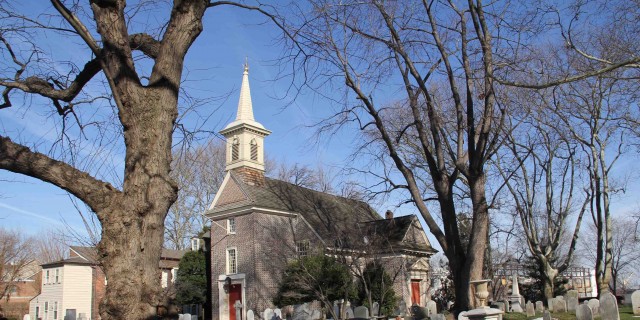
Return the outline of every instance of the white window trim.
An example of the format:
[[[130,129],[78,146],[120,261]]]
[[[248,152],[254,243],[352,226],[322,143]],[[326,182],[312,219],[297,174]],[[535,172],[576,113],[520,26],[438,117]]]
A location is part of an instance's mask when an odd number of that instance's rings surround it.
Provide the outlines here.
[[[238,252],[237,247],[227,247],[226,250],[226,264],[225,266],[226,270],[226,274],[237,274],[238,272]],[[234,249],[235,255],[235,272],[231,272],[230,257],[230,251]]]
[[[236,234],[237,226],[236,222],[235,217],[231,217],[227,219],[227,234]],[[233,221],[233,229],[232,231],[231,224],[232,226],[231,221]]]

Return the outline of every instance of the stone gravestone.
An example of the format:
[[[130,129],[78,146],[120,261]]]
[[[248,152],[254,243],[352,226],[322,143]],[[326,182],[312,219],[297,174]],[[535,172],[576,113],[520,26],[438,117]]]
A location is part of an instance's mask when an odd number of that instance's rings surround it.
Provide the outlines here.
[[[510,304],[508,300],[505,300],[504,302],[505,312],[511,312],[510,308]]]
[[[365,306],[359,306],[354,309],[354,314],[355,318],[359,318],[368,319],[369,317],[369,311],[367,307]]]
[[[543,315],[542,319],[545,320],[552,320],[551,315],[549,310],[545,310],[544,312],[543,310]]]
[[[597,315],[599,315],[599,310],[600,304],[598,299],[594,298],[592,299],[590,299],[587,303],[591,309],[594,316]]]
[[[371,313],[373,317],[377,317],[379,314],[379,304],[378,302],[374,302],[372,308]]]
[[[184,314],[183,315],[183,319],[186,320],[191,320],[191,315],[190,313],[186,313]]]
[[[631,298],[632,305],[633,311],[634,316],[640,316],[640,290],[637,290],[632,293]]]
[[[561,299],[555,298],[553,304],[553,312],[556,313],[562,313],[567,312],[566,303],[563,299]]]
[[[275,314],[273,310],[269,308],[268,308],[264,310],[263,315],[263,319],[266,320],[272,320]]]
[[[570,312],[575,312],[579,304],[578,298],[570,296],[567,300],[567,311]]]
[[[569,297],[573,297],[578,298],[578,291],[576,290],[568,290],[564,296],[565,300],[568,300]]]
[[[605,292],[600,294],[600,312],[602,320],[619,320],[619,315],[618,310],[617,301],[615,296],[609,292]]]
[[[295,305],[294,308],[292,320],[306,320],[311,319],[311,312],[312,314],[310,307],[308,303],[303,303],[305,304]]]
[[[340,305],[338,301],[336,299],[333,304],[333,311],[337,319],[339,319],[341,315],[340,314]]]
[[[274,309],[273,311],[275,319],[283,319],[282,314],[282,310],[278,308]]]
[[[411,312],[413,316],[413,318],[417,320],[428,319],[429,317],[429,309],[415,305],[411,307]]]
[[[535,312],[534,305],[530,300],[526,305],[526,313],[527,317],[535,316]]]
[[[577,307],[576,312],[576,319],[579,320],[593,320],[593,314],[591,308],[586,304],[582,304]]]
[[[513,312],[523,312],[521,301],[522,297],[519,292],[518,279],[517,275],[514,274],[512,278],[512,293],[509,297],[511,308],[510,310]]]
[[[535,306],[536,312],[541,313],[542,313],[543,310],[544,312],[544,306],[542,301],[536,301]]]
[[[310,315],[309,319],[313,320],[317,320],[322,319],[322,312],[320,310],[316,309],[312,309],[311,311],[311,315]]]
[[[551,311],[553,311],[553,304],[554,298],[549,298],[547,301],[547,308]]]
[[[355,318],[354,312],[349,303],[347,303],[347,305],[345,313],[345,318],[347,319],[351,319]]]
[[[437,305],[435,301],[431,300],[429,300],[426,305],[426,306],[428,310],[428,315],[435,314],[437,314]]]
[[[242,312],[243,304],[238,300],[234,303],[235,315],[236,315],[236,319],[242,319]]]
[[[252,310],[248,310],[246,316],[246,320],[254,320],[254,312]]]
[[[397,313],[401,316],[403,316],[407,314],[407,308],[406,303],[403,299],[399,304],[398,311]]]

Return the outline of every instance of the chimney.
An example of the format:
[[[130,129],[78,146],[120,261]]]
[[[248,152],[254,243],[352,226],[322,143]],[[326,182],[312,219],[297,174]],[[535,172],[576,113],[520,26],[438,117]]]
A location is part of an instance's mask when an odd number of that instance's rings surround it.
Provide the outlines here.
[[[387,210],[385,214],[385,219],[393,219],[394,217],[394,215],[392,211],[391,210]]]

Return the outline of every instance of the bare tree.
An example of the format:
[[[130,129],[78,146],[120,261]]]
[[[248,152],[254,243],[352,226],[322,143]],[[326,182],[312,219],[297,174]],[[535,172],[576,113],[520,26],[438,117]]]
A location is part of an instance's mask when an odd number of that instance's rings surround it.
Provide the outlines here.
[[[353,123],[363,130],[371,128],[397,174],[401,175],[403,183],[387,182],[391,190],[406,190],[449,260],[456,289],[456,308],[466,310],[474,304],[468,282],[483,277],[484,258],[489,225],[485,165],[498,146],[499,138],[494,128],[501,125],[503,113],[495,99],[493,55],[496,51],[494,39],[494,15],[485,13],[486,6],[480,1],[470,1],[460,6],[452,2],[434,2],[424,1],[420,4],[397,1],[348,2],[340,1],[311,1],[310,9],[298,8],[301,22],[294,32],[298,44],[314,56],[304,56],[308,72],[316,72],[306,78],[314,88],[324,87],[331,88],[343,82],[348,88],[340,102],[344,107],[320,129],[329,129]],[[466,190],[470,204],[471,230],[468,244],[463,245],[459,229],[454,189],[457,182]],[[405,158],[401,146],[409,134],[413,135],[421,171],[413,170],[412,162]],[[442,228],[424,197],[427,192],[420,183],[421,179],[430,181],[434,191],[434,201],[439,207]],[[393,106],[396,101],[406,109],[403,126],[395,127],[388,120],[399,110]],[[378,98],[386,88],[386,82],[400,81],[400,85],[391,89],[398,100],[390,102]]]
[[[612,218],[612,263],[611,270],[612,274],[609,288],[614,292],[618,292],[618,288],[624,290],[634,286],[633,279],[637,278],[640,265],[638,262],[640,259],[640,240],[637,233],[634,220],[623,217]],[[582,238],[580,242],[581,252],[585,259],[590,262],[594,263],[596,259],[596,250],[597,232],[597,228],[594,224],[590,224],[588,228],[582,233]]]
[[[520,123],[519,128],[508,131],[506,144],[503,152],[496,159],[495,163],[511,196],[515,212],[519,219],[529,253],[540,267],[540,273],[542,278],[544,301],[554,297],[554,282],[556,277],[570,266],[574,254],[583,216],[587,210],[591,195],[581,196],[579,173],[579,155],[576,155],[578,146],[555,127],[556,118],[547,116],[546,108],[534,108],[531,114],[525,114],[526,120],[512,119],[516,123]],[[577,213],[574,227],[569,229],[567,220],[572,213]],[[573,233],[569,244],[562,241],[568,233]]]
[[[179,187],[178,197],[169,210],[165,224],[165,242],[168,247],[180,250],[188,248],[190,238],[197,235],[208,224],[203,214],[212,202],[214,197],[222,183],[225,171],[225,145],[217,140],[213,140],[205,145],[188,150],[181,154],[175,155],[172,167],[172,174]]]
[[[155,316],[159,290],[158,265],[164,237],[164,221],[169,209],[176,199],[178,186],[171,174],[173,135],[178,118],[184,62],[188,50],[203,29],[203,17],[207,9],[234,3],[224,1],[190,0],[167,3],[141,2],[141,7],[126,8],[125,0],[98,0],[85,2],[50,0],[54,10],[46,13],[43,20],[16,12],[8,2],[1,2],[2,18],[0,40],[4,56],[0,77],[0,85],[4,88],[1,109],[22,107],[11,102],[21,93],[38,101],[48,101],[52,113],[60,116],[59,131],[62,137],[54,147],[57,152],[42,153],[31,143],[4,133],[0,134],[0,169],[30,176],[52,184],[70,193],[88,205],[100,220],[102,235],[98,248],[100,261],[109,283],[100,310],[102,319],[147,319]],[[72,125],[81,134],[92,127],[100,117],[105,117],[112,130],[106,131],[98,125],[94,138],[106,146],[121,145],[124,153],[123,170],[111,170],[109,175],[97,175],[100,163],[87,164],[77,159],[78,153],[70,153],[65,135]],[[38,35],[41,31],[43,39],[59,36],[60,43],[81,43],[86,50],[74,51],[74,61],[85,61],[79,64],[51,61],[56,55],[45,55],[38,45]],[[92,97],[89,93],[93,84],[108,91],[98,97]],[[147,19],[137,14],[147,11],[139,9],[153,9],[156,19]],[[262,7],[233,4],[237,6],[265,12]],[[99,160],[113,161],[111,155],[100,154]],[[139,28],[151,21],[158,21],[158,25]],[[67,70],[60,71],[54,67],[69,66]]]
[[[0,228],[0,300],[5,299],[9,300],[11,291],[16,281],[24,277],[30,265],[35,263],[33,255],[32,239],[24,236],[19,232]]]
[[[69,245],[65,241],[64,235],[63,237],[60,231],[52,230],[48,230],[39,234],[38,237],[33,239],[34,253],[34,258],[40,263],[47,263],[61,260],[69,256]]]

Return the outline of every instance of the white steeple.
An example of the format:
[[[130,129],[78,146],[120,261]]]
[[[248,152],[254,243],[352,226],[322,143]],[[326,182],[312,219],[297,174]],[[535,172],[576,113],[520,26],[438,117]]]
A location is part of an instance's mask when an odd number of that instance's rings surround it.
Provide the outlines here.
[[[264,138],[272,132],[265,129],[263,125],[255,121],[254,117],[248,77],[249,64],[245,62],[236,119],[230,123],[220,132],[227,140],[226,171],[236,169],[243,171],[256,171],[261,175],[264,171]]]

